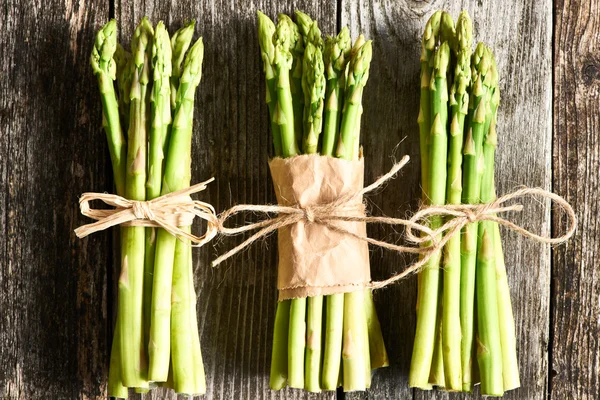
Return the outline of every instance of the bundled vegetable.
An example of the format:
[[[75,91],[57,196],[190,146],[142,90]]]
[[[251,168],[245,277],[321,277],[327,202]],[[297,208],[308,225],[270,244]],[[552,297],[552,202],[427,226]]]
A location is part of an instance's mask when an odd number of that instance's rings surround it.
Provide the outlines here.
[[[426,389],[436,386],[444,390],[471,392],[479,377],[482,395],[501,396],[505,392],[519,386],[514,323],[498,225],[493,220],[469,223],[460,234],[450,238],[443,249],[432,257],[419,275],[419,289],[417,303],[417,326],[409,379],[410,386]],[[496,114],[500,99],[495,59],[490,49],[480,42],[472,52],[472,23],[466,11],[460,14],[456,27],[449,13],[438,11],[428,20],[423,37],[421,59],[421,97],[419,118],[423,199],[429,205],[490,203],[495,200],[494,171],[494,158],[497,141],[496,130]],[[432,228],[440,227],[444,221],[437,217],[428,221]]]
[[[201,38],[190,48],[194,27],[194,21],[176,32],[171,39],[162,21],[154,29],[148,19],[144,17],[135,30],[130,53],[117,44],[116,22],[112,19],[98,32],[91,58],[92,67],[98,79],[102,102],[104,128],[107,135],[117,194],[132,200],[148,200],[189,186],[191,176],[191,141],[193,129],[194,95],[200,81],[203,56],[203,44]],[[127,398],[129,387],[143,393],[158,385],[170,387],[179,393],[200,394],[205,392],[205,382],[196,317],[196,297],[193,286],[193,267],[190,240],[176,238],[163,229],[124,225],[121,229],[121,270],[119,280],[117,323],[112,345],[108,387],[108,396]],[[122,132],[127,129],[127,141]]]
[[[361,158],[360,137],[360,118],[362,111],[362,93],[368,78],[372,52],[371,41],[366,41],[361,34],[352,47],[349,30],[345,26],[337,36],[322,39],[318,23],[302,12],[296,11],[296,24],[289,16],[279,15],[277,26],[264,13],[258,12],[259,41],[266,80],[266,99],[270,115],[275,156],[288,158],[303,154],[337,158],[352,161]],[[270,381],[271,388],[276,390],[288,386],[315,392],[323,390],[334,390],[341,385],[345,391],[364,390],[370,386],[371,370],[388,365],[388,360],[370,289],[361,289],[347,292],[286,299],[278,303],[275,321]]]

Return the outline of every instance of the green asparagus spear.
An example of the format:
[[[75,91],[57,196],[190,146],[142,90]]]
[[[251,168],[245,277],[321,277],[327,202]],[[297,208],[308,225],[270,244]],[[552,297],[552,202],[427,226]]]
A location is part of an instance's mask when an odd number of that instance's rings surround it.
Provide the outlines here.
[[[186,25],[175,32],[171,37],[172,59],[172,71],[170,79],[170,85],[171,107],[174,112],[176,105],[177,90],[179,86],[179,81],[182,71],[182,67],[186,53],[191,43],[194,31],[195,24],[195,20],[191,20]]]
[[[116,326],[113,338],[111,349],[110,363],[107,387],[108,396],[120,399],[128,399],[128,389],[123,384],[121,376],[121,359],[120,342],[119,327]]]
[[[356,52],[351,58],[348,68],[348,71],[345,94],[345,100],[341,123],[340,132],[337,147],[336,156],[340,158],[351,159],[354,153],[355,138],[356,134],[355,128],[357,124],[360,113],[360,109],[362,101],[362,93],[368,79],[370,63],[372,58],[372,42],[368,41],[360,46],[361,36],[354,47]]]
[[[319,138],[322,128],[322,121],[323,107],[325,92],[325,82],[323,58],[321,50],[310,42],[306,46],[304,57],[302,86],[304,94],[304,119],[303,123],[304,129],[304,136],[303,149],[305,154],[313,154],[317,153]]]
[[[146,198],[150,200],[160,196],[162,178],[168,131],[171,123],[170,88],[171,64],[171,44],[168,33],[162,21],[156,26],[152,48],[153,83],[151,95],[151,120],[149,140],[148,163],[148,175],[146,185]],[[144,287],[144,325],[145,343],[150,343],[150,334],[152,299],[152,291],[154,272],[156,228],[151,227],[146,229],[145,260]],[[154,348],[149,346],[149,357],[153,357]]]
[[[117,48],[117,42],[116,21],[112,18],[97,34],[95,44],[92,50],[90,61],[94,73],[97,77],[101,95],[103,114],[103,124],[107,137],[114,176],[115,183],[117,194],[121,195],[125,195],[125,169],[127,153],[126,144],[121,127],[119,116],[119,107],[114,88],[114,81],[116,77],[117,66],[113,57]]]
[[[367,324],[368,328],[370,362],[372,370],[373,369],[389,366],[389,361],[386,349],[383,340],[372,340],[372,338],[382,338],[381,326],[377,316],[373,296],[372,289],[367,289],[365,294]]]
[[[268,106],[271,124],[271,130],[274,146],[275,156],[282,156],[281,136],[279,126],[275,121],[276,113],[277,99],[276,76],[274,68],[274,51],[273,36],[275,32],[275,26],[271,19],[258,10],[258,20],[259,30],[258,28],[259,43],[261,51],[261,56],[263,63],[263,69],[265,74],[266,86],[266,102]]]
[[[335,38],[329,37],[326,40],[324,54],[324,60],[327,79],[325,101],[325,112],[321,155],[332,156],[335,148],[337,135],[339,131],[344,98],[345,80],[345,75],[346,67],[350,57],[351,41],[348,28],[345,26]]]
[[[119,302],[118,325],[120,329],[122,374],[123,384],[128,387],[147,387],[147,365],[145,345],[143,341],[143,320],[142,316],[145,240],[145,229],[141,227],[123,227],[122,232],[122,256],[121,273],[119,279]],[[147,118],[149,103],[148,86],[150,78],[150,65],[153,30],[147,18],[144,18],[136,28],[132,42],[132,52],[135,69],[130,92],[130,117],[128,141],[125,197],[132,200],[145,200],[146,196],[145,182],[146,178],[147,131],[149,123]]]
[[[133,69],[133,62],[131,53],[127,51],[119,44],[117,44],[117,48],[115,54],[115,59],[117,66],[116,79],[119,96],[118,97],[119,109],[123,132],[128,130],[130,98],[129,99]]]
[[[451,117],[448,159],[448,174],[446,187],[448,204],[461,204],[462,184],[462,151],[465,119],[468,112],[469,97],[468,93],[471,77],[470,63],[472,40],[472,23],[467,13],[463,11],[459,16],[456,28],[458,47],[454,77],[450,98]],[[460,235],[455,235],[447,243],[444,250],[443,294],[442,343],[446,389],[453,391],[462,391],[461,340],[460,299]]]
[[[481,393],[485,395],[502,395],[504,391],[503,374],[503,354],[501,343],[500,323],[498,313],[501,304],[498,300],[497,291],[496,256],[494,235],[494,221],[480,221],[478,228],[478,251],[476,272],[477,292],[478,340],[477,358],[481,375]],[[490,50],[486,49],[491,64],[485,79],[487,107],[484,127],[485,135],[482,152],[484,163],[481,185],[480,199],[484,204],[495,200],[494,178],[494,159],[497,140],[495,125],[495,115],[499,100],[498,82],[494,59]]]
[[[305,389],[310,392],[321,392],[321,360],[322,356],[321,352],[322,336],[323,306],[323,296],[314,296],[307,299],[307,328],[306,336],[307,338],[305,360]]]
[[[176,107],[169,142],[169,146],[162,186],[161,194],[165,194],[185,188],[189,185],[191,171],[190,170],[193,111],[195,91],[200,82],[203,57],[203,45],[201,37],[191,48],[185,59],[176,97]],[[157,381],[163,381],[167,379],[170,353],[171,300],[172,288],[179,284],[187,285],[186,281],[179,283],[174,280],[174,256],[178,240],[163,229],[159,229],[157,237],[152,301],[151,344],[154,356],[150,359],[150,379]],[[179,359],[173,349],[173,367],[175,386],[177,386],[179,361],[186,366],[187,358],[183,353]]]
[[[489,68],[489,56],[484,44],[479,42],[472,57],[471,66],[472,71],[471,84],[471,93],[469,99],[469,105],[468,124],[463,149],[463,181],[462,204],[475,204],[480,202],[480,194],[481,178],[483,171],[483,163],[482,144],[484,136],[484,127],[487,110],[486,98],[487,88],[483,83]],[[474,326],[475,282],[477,242],[477,223],[471,223],[464,228],[461,237],[461,295],[460,299],[462,340],[461,349],[463,391],[471,391],[474,383],[472,377]]]
[[[342,358],[343,384],[344,391],[365,390],[369,383],[366,378],[366,372],[370,367],[369,346],[367,320],[365,300],[365,291],[359,290],[344,294]],[[348,68],[348,74],[345,92],[345,98],[336,156],[343,159],[352,160],[354,156],[353,148],[359,127],[358,125],[361,106],[363,89],[368,79],[370,62],[372,57],[372,41],[365,41],[361,34],[354,46]]]
[[[435,54],[431,80],[431,102],[430,106],[432,125],[429,140],[427,198],[432,205],[445,205],[446,197],[447,155],[448,139],[446,131],[448,116],[447,70],[450,58],[450,48],[448,42],[443,42]],[[438,294],[440,282],[439,268],[441,255],[439,251],[434,253],[421,273],[419,292],[417,316],[417,324],[409,380],[410,387],[429,388],[429,379],[435,342],[437,338],[438,304]],[[435,217],[430,220],[430,225],[434,229],[442,225],[442,218]],[[441,371],[436,374],[440,376]]]
[[[203,368],[200,361],[196,361],[199,345],[199,338],[193,331],[196,316],[195,303],[195,294],[193,290],[193,273],[189,254],[191,250],[189,241],[177,240],[172,270],[173,274],[171,300],[172,304],[171,315],[171,352],[174,388],[177,393],[196,394],[198,390],[204,390],[205,386]],[[174,185],[181,184],[183,188],[190,186],[191,174],[191,134],[193,130],[193,116],[195,91],[200,82],[204,49],[201,37],[191,48],[185,59],[177,95],[175,116],[163,186],[166,184],[171,191],[180,189],[166,182],[170,173],[169,169],[179,170],[174,176]],[[176,128],[185,133],[176,138],[175,133]],[[189,233],[190,227],[183,228]],[[197,370],[199,363],[202,371]],[[177,158],[170,158],[171,154]]]
[[[296,298],[291,300],[290,311],[290,316],[288,338],[288,387],[304,389],[304,370],[306,339],[306,310],[307,298]]]
[[[344,299],[344,294],[340,293],[326,296],[325,301],[326,305],[325,336],[322,381],[322,386],[324,390],[335,390],[338,386],[340,376],[342,349],[343,327]]]
[[[288,335],[290,315],[291,300],[286,300],[278,302],[275,320],[273,344],[270,374],[270,388],[274,390],[282,389],[286,385],[288,376]]]
[[[283,157],[289,157],[299,154],[298,143],[296,135],[301,135],[302,130],[296,131],[294,121],[295,111],[290,84],[290,77],[294,59],[292,55],[292,47],[300,40],[296,25],[286,16],[280,15],[276,30],[273,36],[273,41],[275,48],[273,61],[275,68],[275,72],[277,84],[277,100],[275,122],[280,128]]]
[[[301,144],[303,128],[303,120],[304,98],[302,90],[302,73],[303,57],[305,45],[303,37],[298,26],[293,22],[291,18],[284,14],[279,14],[279,23],[284,21],[290,31],[290,52],[292,56],[292,64],[290,70],[290,76],[289,80],[292,99],[294,122],[294,129],[297,148],[301,148]]]
[[[420,61],[421,62],[420,89],[420,107],[418,120],[420,135],[421,181],[423,200],[428,202],[429,166],[429,155],[431,124],[431,94],[430,87],[433,59],[439,33],[442,11],[436,11],[430,18],[426,24],[423,36]]]

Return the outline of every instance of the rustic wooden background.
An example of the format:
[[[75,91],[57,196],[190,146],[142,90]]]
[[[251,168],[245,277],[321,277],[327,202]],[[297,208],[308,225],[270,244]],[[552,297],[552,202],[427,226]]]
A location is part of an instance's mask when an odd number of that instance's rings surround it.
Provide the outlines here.
[[[388,169],[394,160],[407,153],[414,159],[401,177],[370,199],[374,210],[401,217],[416,208],[419,195],[418,112],[419,38],[428,16],[441,7],[457,16],[460,9],[468,9],[475,22],[476,39],[485,41],[495,50],[501,77],[502,102],[499,119],[498,181],[500,194],[521,184],[554,190],[574,204],[581,224],[575,237],[569,244],[553,248],[528,241],[510,232],[503,231],[517,330],[522,388],[505,395],[509,399],[600,399],[600,116],[600,0],[460,1],[361,0],[315,1],[220,0],[140,1],[32,1],[0,0],[0,399],[95,399],[104,397],[114,309],[114,246],[110,233],[100,233],[84,240],[76,240],[72,229],[86,222],[77,209],[78,196],[86,190],[111,191],[110,164],[101,125],[100,98],[88,61],[96,30],[112,16],[118,19],[123,40],[129,38],[136,22],[145,15],[176,30],[186,19],[195,18],[206,47],[203,78],[196,100],[193,179],[197,182],[213,175],[218,179],[201,197],[221,210],[240,202],[261,203],[274,201],[267,165],[270,143],[255,22],[256,9],[269,15],[301,9],[318,19],[324,33],[330,34],[345,25],[374,39],[374,63],[365,95],[363,130],[368,182]],[[337,394],[309,395],[299,391],[269,391],[268,372],[276,297],[275,282],[276,242],[272,237],[216,270],[208,262],[238,239],[220,241],[196,251],[196,281],[202,346],[208,383],[207,399],[295,398],[333,399]],[[336,396],[349,399],[454,399],[479,397],[410,390],[406,385],[415,325],[416,279],[410,279],[376,293],[376,303],[393,366],[375,373],[370,392]],[[545,233],[561,231],[566,219],[530,201],[528,214],[512,216],[516,222]],[[411,258],[373,249],[371,258],[374,278],[382,278],[410,263]],[[373,228],[371,235],[393,239],[394,232]],[[158,391],[146,399],[173,398]]]

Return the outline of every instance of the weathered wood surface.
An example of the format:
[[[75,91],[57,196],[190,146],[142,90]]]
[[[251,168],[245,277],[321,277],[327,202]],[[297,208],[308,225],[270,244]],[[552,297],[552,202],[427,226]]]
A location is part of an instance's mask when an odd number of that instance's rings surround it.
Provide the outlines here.
[[[596,399],[600,398],[600,228],[598,220],[600,207],[600,1],[558,1],[555,5],[556,13],[554,58],[555,62],[554,140],[553,145],[554,190],[575,205],[579,221],[579,229],[575,238],[565,246],[555,248],[553,252],[551,333],[553,338],[551,350],[551,378],[550,391],[552,399]],[[556,214],[553,219],[554,231],[564,228],[565,219]]]
[[[267,164],[271,146],[262,72],[256,35],[256,9],[272,16],[298,8],[317,18],[324,33],[330,34],[345,25],[374,39],[374,62],[365,94],[363,133],[367,166],[366,181],[371,181],[405,153],[413,157],[410,166],[381,193],[369,197],[374,210],[401,217],[416,208],[419,195],[418,99],[419,39],[426,20],[435,9],[446,8],[456,17],[463,7],[474,17],[476,37],[491,45],[498,58],[503,98],[499,117],[498,186],[502,194],[521,184],[554,189],[574,203],[582,221],[576,239],[567,246],[554,248],[551,288],[550,249],[503,231],[519,345],[519,357],[523,387],[506,396],[511,399],[597,399],[600,395],[598,279],[600,238],[597,227],[599,144],[598,3],[557,1],[554,31],[551,0],[524,2],[437,1],[432,4],[408,0],[270,1],[110,1],[23,3],[6,0],[1,1],[0,35],[0,398],[100,398],[104,397],[109,344],[114,316],[110,233],[76,241],[71,229],[85,221],[76,208],[77,196],[87,190],[111,190],[110,165],[100,124],[100,100],[87,60],[96,30],[114,13],[125,40],[141,17],[147,14],[155,24],[162,18],[172,31],[193,17],[206,48],[203,78],[196,99],[193,179],[218,178],[200,197],[222,210],[236,203],[274,202]],[[211,269],[208,261],[240,239],[225,239],[195,251],[199,322],[208,387],[207,398],[221,399],[290,398],[335,398],[335,394],[310,395],[294,390],[272,392],[267,387],[276,296],[275,285],[276,242],[272,236],[218,269]],[[375,297],[392,367],[376,372],[368,394],[337,395],[353,399],[380,398],[410,399],[469,398],[473,396],[414,391],[406,387],[415,325],[416,279],[410,279],[378,292]],[[371,258],[375,279],[403,269],[412,259],[374,249]],[[535,215],[513,216],[516,222],[547,234],[551,216],[531,201]],[[552,137],[552,34],[555,38],[554,133]],[[374,228],[369,231],[375,237],[397,238],[389,229]],[[157,390],[144,398],[163,399],[176,397]],[[555,232],[565,224],[557,215],[552,222]]]
[[[105,392],[105,381],[108,338],[107,331],[106,268],[111,252],[107,235],[98,235],[79,241],[71,231],[84,221],[75,206],[81,193],[89,188],[108,189],[107,147],[100,144],[104,141],[95,80],[88,64],[95,29],[106,19],[109,4],[50,1],[30,2],[2,1],[0,23],[0,110],[0,328],[0,398],[18,399],[69,398],[100,398]]]

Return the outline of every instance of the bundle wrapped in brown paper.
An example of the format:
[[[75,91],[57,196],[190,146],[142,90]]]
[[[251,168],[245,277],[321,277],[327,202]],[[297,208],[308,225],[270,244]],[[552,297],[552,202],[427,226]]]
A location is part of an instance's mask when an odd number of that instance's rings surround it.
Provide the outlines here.
[[[368,248],[368,243],[353,236],[333,229],[312,219],[308,214],[305,218],[294,224],[282,227],[278,231],[279,262],[278,267],[278,278],[279,300],[348,292],[364,288],[371,281]],[[362,190],[364,182],[364,159],[353,161],[315,155],[302,155],[286,159],[274,158],[269,164],[279,206],[294,206],[310,211],[310,206],[331,204],[337,199],[350,196]],[[363,217],[365,213],[361,195],[331,211],[345,217]],[[366,236],[366,222],[345,221],[339,220],[330,223],[359,236]]]

